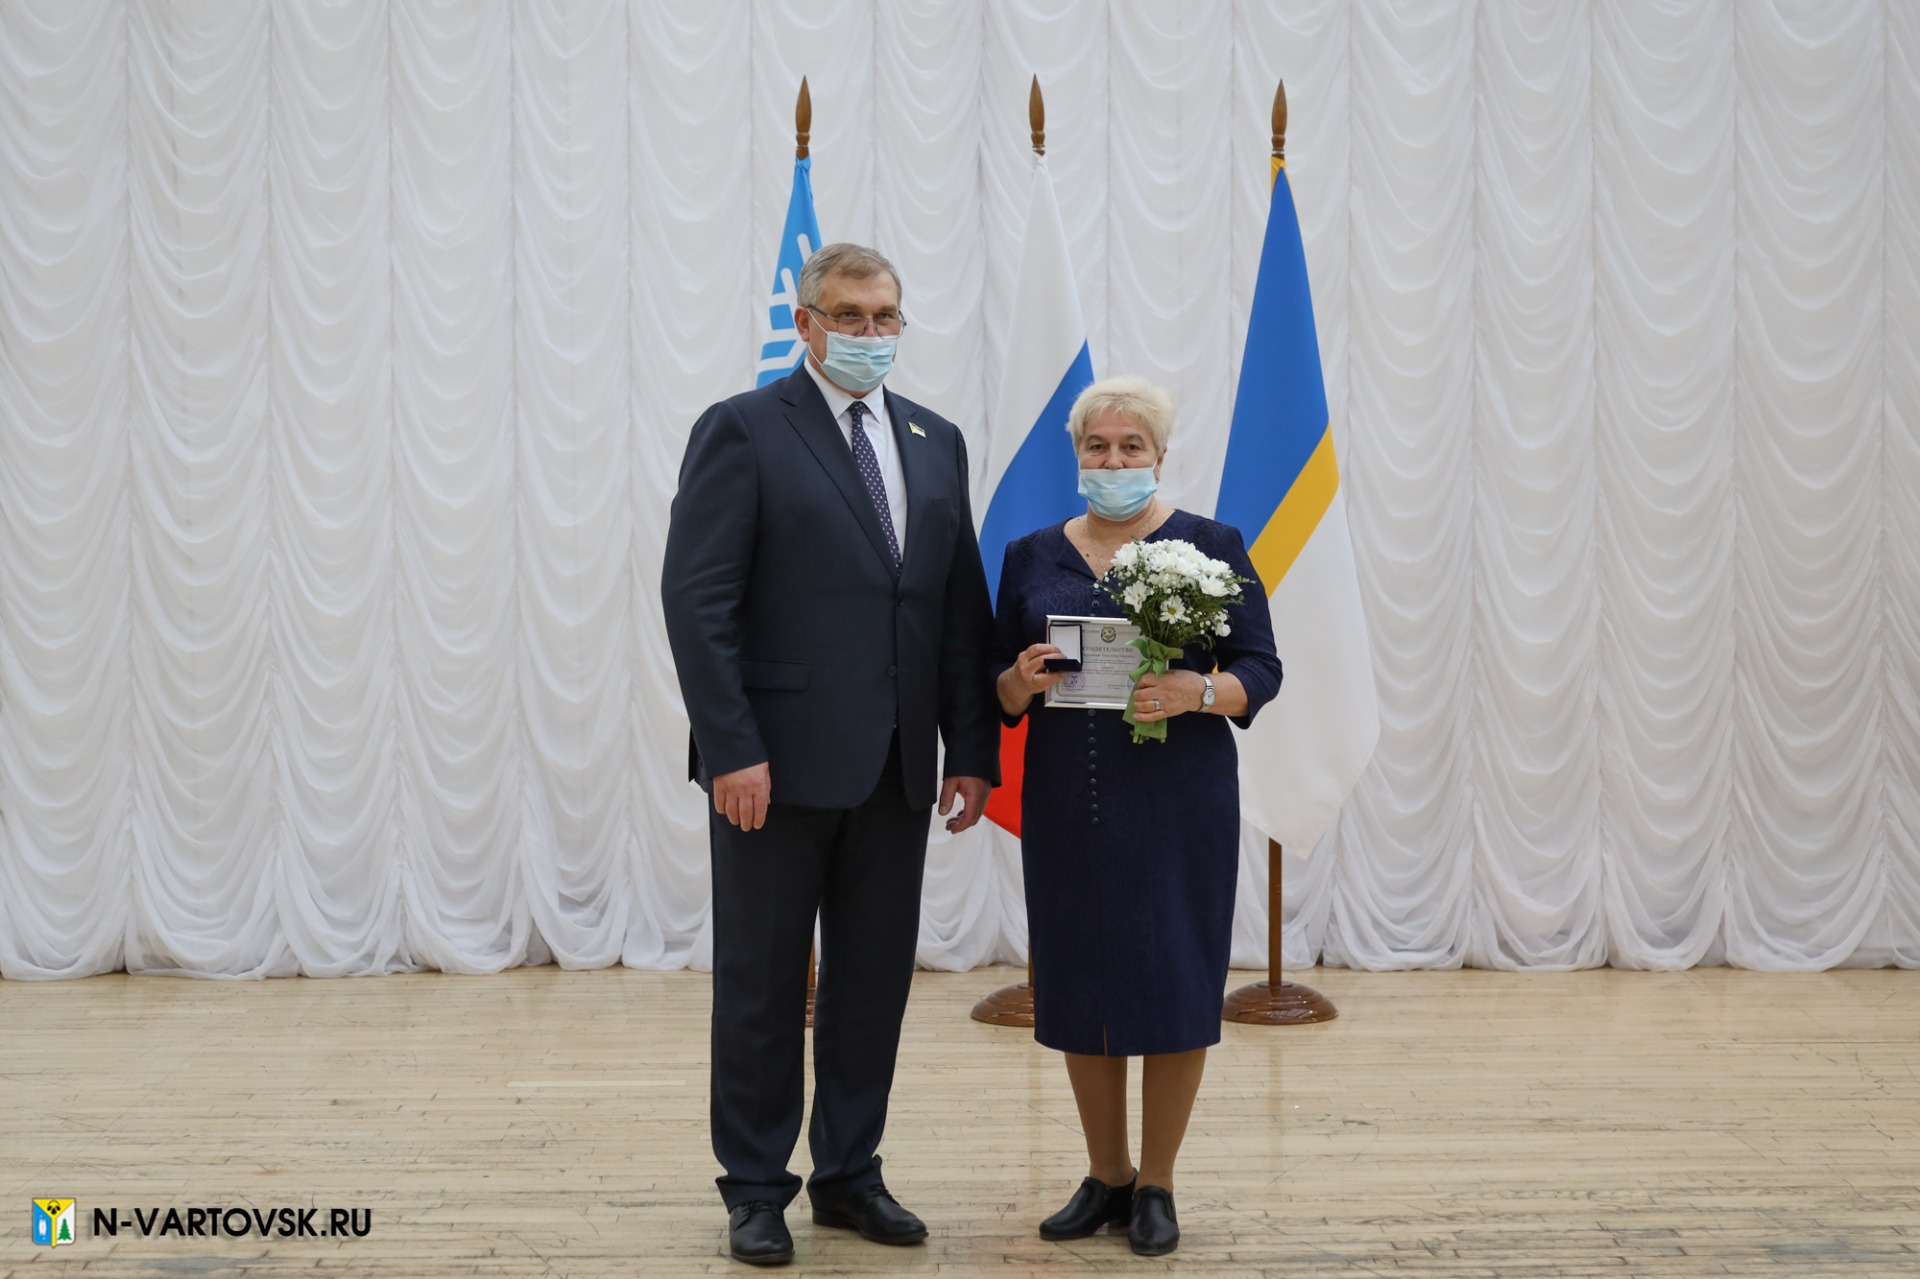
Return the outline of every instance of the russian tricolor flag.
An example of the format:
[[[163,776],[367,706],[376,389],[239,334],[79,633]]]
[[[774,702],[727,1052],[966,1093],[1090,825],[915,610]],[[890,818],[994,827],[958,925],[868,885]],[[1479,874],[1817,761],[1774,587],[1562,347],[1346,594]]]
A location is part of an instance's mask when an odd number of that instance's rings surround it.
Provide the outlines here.
[[[1012,321],[1008,329],[1008,360],[990,421],[981,492],[988,494],[979,539],[990,587],[996,598],[1006,544],[1036,529],[1067,519],[1085,508],[1077,493],[1078,466],[1065,429],[1072,402],[1093,380],[1084,319],[1070,265],[1064,226],[1043,157],[1035,156]],[[1002,735],[1003,783],[990,800],[985,814],[994,823],[1017,838],[1026,729],[1025,724]]]

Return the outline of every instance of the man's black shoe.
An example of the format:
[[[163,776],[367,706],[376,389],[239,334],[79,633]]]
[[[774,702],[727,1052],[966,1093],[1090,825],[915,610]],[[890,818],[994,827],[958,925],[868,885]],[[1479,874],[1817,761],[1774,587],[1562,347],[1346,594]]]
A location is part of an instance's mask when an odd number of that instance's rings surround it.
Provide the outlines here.
[[[815,1205],[811,1214],[814,1224],[855,1231],[866,1240],[889,1245],[906,1245],[922,1243],[929,1234],[923,1222],[895,1200],[883,1185],[874,1185],[850,1198],[831,1205]]]
[[[780,1207],[770,1202],[757,1201],[736,1206],[729,1213],[729,1243],[731,1256],[737,1260],[756,1265],[778,1265],[790,1262],[793,1257],[793,1242]]]

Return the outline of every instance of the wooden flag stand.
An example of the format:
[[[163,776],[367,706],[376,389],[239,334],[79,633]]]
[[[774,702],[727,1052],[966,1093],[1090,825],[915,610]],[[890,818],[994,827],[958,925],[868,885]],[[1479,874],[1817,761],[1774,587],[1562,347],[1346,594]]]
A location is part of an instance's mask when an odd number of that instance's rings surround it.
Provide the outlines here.
[[[1282,909],[1281,844],[1270,840],[1269,967],[1268,981],[1241,987],[1228,994],[1223,1009],[1223,1019],[1229,1022],[1268,1025],[1292,1025],[1316,1023],[1334,1019],[1338,1014],[1333,1004],[1317,990],[1282,980]]]
[[[803,76],[797,95],[795,108],[796,160],[808,158],[811,117],[811,102],[807,79]],[[807,974],[805,1023],[808,1028],[814,1026],[818,962],[818,945],[810,948]]]
[[[1035,1025],[1031,963],[1029,959],[1027,981],[1018,984],[1004,987],[981,999],[973,1007],[970,1014],[972,1019],[990,1025],[1031,1028]]]
[[[970,1013],[971,1019],[991,1025],[1025,1028],[1032,1028],[1035,1023],[1033,999],[1033,971],[1030,957],[1028,964],[1026,981],[999,989],[976,1003]],[[1035,74],[1031,82],[1029,100],[1029,116],[1032,147],[1036,155],[1045,157],[1045,122],[1043,97]]]

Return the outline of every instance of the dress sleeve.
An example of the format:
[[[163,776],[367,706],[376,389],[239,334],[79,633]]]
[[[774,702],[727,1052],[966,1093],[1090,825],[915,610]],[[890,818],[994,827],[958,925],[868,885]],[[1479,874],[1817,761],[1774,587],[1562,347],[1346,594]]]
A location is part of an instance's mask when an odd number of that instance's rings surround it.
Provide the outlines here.
[[[1257,712],[1278,694],[1282,681],[1282,664],[1275,650],[1270,609],[1266,589],[1247,553],[1241,533],[1230,525],[1217,525],[1221,535],[1212,553],[1229,564],[1236,573],[1251,580],[1242,587],[1242,600],[1228,609],[1229,635],[1216,640],[1214,655],[1220,670],[1235,675],[1246,690],[1249,705],[1245,714],[1231,718],[1242,729],[1248,728]]]
[[[1003,723],[1009,728],[1016,727],[1026,715],[1024,709],[1019,715],[1008,715],[998,703],[997,680],[1003,672],[1010,668],[1026,646],[1022,634],[1024,605],[1023,557],[1015,553],[1021,544],[1016,540],[1006,546],[997,590],[993,638],[989,649],[988,666],[989,681],[996,691],[994,705],[1000,712]]]

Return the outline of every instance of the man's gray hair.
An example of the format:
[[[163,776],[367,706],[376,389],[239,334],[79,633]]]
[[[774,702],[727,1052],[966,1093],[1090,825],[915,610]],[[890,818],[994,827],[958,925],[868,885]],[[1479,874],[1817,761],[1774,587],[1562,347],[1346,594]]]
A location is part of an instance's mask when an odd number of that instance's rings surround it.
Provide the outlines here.
[[[819,307],[824,278],[832,274],[841,274],[857,280],[865,280],[885,271],[894,280],[897,294],[903,292],[899,272],[889,260],[875,250],[849,242],[840,242],[822,246],[809,257],[802,269],[797,285],[798,303],[804,307]]]
[[[1165,452],[1175,416],[1175,405],[1169,393],[1142,377],[1134,375],[1119,375],[1094,383],[1081,392],[1072,405],[1067,428],[1077,450],[1088,423],[1093,418],[1107,412],[1119,412],[1133,419],[1151,438],[1157,451]]]

